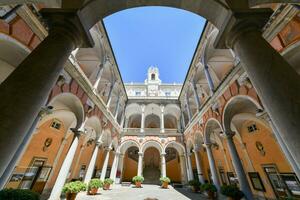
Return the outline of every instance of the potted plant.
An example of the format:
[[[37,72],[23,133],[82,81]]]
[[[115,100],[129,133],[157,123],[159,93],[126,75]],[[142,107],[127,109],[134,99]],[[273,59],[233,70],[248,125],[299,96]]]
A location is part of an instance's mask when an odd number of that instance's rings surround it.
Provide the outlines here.
[[[191,180],[188,182],[191,187],[192,191],[195,192],[199,191],[201,183],[197,180]]]
[[[217,189],[215,186],[215,185],[208,183],[204,183],[206,184],[202,184],[200,187],[200,188],[202,191],[206,191],[207,195],[208,195],[209,199],[214,199],[216,195]]]
[[[221,194],[222,194],[228,197],[228,200],[239,200],[243,198],[244,196],[243,192],[240,190],[239,189],[237,186],[233,185],[226,185],[221,187]]]
[[[165,189],[168,189],[168,184],[171,182],[170,178],[166,177],[161,177],[160,180],[162,184],[162,186],[161,187]]]
[[[7,200],[38,200],[40,199],[39,194],[30,190],[24,189],[14,189],[10,188],[8,189],[4,189],[0,191],[0,199]]]
[[[73,181],[75,182],[70,182],[65,184],[62,191],[65,193],[66,193],[66,199],[69,200],[75,200],[77,193],[79,193],[81,191],[86,191],[87,187],[88,186],[84,183],[80,181]]]
[[[98,188],[102,187],[103,185],[102,181],[99,179],[91,179],[88,185],[88,194],[93,195],[97,194]]]
[[[133,177],[132,181],[134,182],[136,187],[139,188],[141,188],[141,185],[144,180],[144,177],[142,176],[136,176],[134,177]]]
[[[108,178],[106,178],[103,183],[103,189],[105,190],[109,190],[110,189],[110,185],[113,184],[114,181],[112,179]]]

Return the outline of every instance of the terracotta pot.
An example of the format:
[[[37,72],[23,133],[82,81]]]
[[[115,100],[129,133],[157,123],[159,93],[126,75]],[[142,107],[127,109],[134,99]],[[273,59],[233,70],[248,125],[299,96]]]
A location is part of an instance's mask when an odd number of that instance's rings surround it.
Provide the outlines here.
[[[167,189],[168,189],[168,182],[162,182],[162,188]]]
[[[235,199],[231,197],[227,197],[227,200],[233,200]]]
[[[110,188],[110,184],[107,183],[103,185],[103,189],[105,190],[109,190]]]
[[[198,187],[194,186],[191,187],[193,192],[197,192],[198,191]]]
[[[143,183],[140,182],[135,182],[135,186],[138,188],[141,188],[141,184]]]
[[[92,195],[96,195],[98,190],[98,188],[92,188],[89,190],[89,194]]]
[[[214,199],[215,195],[215,192],[209,191],[207,191],[208,197],[210,199]]]
[[[66,200],[75,200],[77,193],[68,193],[70,192],[66,193]]]

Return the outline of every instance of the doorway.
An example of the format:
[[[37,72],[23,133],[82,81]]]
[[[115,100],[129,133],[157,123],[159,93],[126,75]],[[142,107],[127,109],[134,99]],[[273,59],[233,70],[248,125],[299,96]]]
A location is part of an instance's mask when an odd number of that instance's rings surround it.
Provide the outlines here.
[[[144,183],[149,184],[160,184],[160,183],[159,179],[161,174],[160,167],[160,155],[159,151],[155,148],[153,147],[148,147],[144,153],[144,167],[143,169]]]

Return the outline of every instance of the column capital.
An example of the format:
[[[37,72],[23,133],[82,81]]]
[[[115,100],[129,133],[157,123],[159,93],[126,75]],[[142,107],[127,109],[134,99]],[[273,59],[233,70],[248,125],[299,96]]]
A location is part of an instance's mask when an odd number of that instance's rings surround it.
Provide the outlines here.
[[[225,139],[226,137],[228,139],[233,137],[236,133],[235,132],[230,130],[227,130],[225,131],[224,132]]]
[[[241,36],[244,32],[247,32],[251,30],[261,30],[267,22],[273,12],[271,9],[262,8],[258,8],[256,9],[251,9],[239,11],[233,11],[232,15],[229,20],[225,22],[218,35],[215,43],[216,47],[221,49],[228,48],[232,48],[237,38]]]
[[[138,152],[138,153],[139,156],[143,156],[144,153],[142,152]]]
[[[166,154],[165,152],[161,153],[160,155],[164,157]]]
[[[80,137],[83,133],[83,131],[79,129],[71,128],[70,130],[73,132],[75,137]]]
[[[95,46],[94,45],[94,43],[89,31],[84,23],[85,21],[80,14],[79,10],[73,9],[50,8],[45,8],[40,11],[40,12],[50,29],[50,35],[52,31],[61,31],[66,35],[70,36],[75,42],[77,47],[81,47],[86,48]]]

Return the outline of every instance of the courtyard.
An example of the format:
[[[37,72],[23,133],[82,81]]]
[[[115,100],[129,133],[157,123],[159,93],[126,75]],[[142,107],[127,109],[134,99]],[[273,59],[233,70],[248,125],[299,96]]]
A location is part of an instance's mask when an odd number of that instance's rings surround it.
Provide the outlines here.
[[[186,200],[207,199],[204,194],[190,192],[192,191],[187,188],[174,188],[171,186],[169,186],[169,189],[162,189],[157,185],[148,185],[144,184],[142,188],[136,188],[132,186],[134,185],[128,186],[122,186],[118,184],[113,186],[111,190],[105,190],[100,189],[98,194],[94,196],[88,195],[84,192],[78,194],[76,200],[133,200],[143,200],[149,198],[149,199],[166,200]]]

